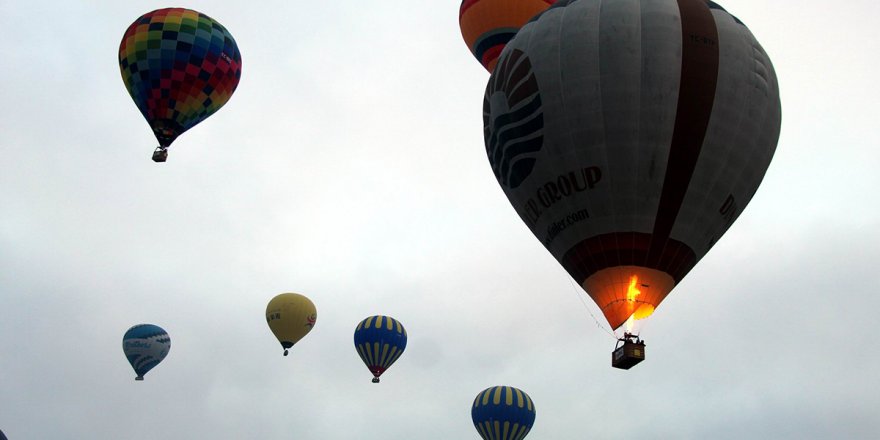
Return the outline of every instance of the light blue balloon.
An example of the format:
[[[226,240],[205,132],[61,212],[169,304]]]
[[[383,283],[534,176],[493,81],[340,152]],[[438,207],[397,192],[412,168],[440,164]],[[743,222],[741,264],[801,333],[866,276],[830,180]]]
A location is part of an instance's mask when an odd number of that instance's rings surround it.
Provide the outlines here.
[[[126,332],[123,338],[123,350],[126,357],[137,375],[136,380],[143,380],[145,374],[161,362],[167,355],[170,349],[170,337],[165,330],[155,325],[149,324],[140,324],[132,327]]]

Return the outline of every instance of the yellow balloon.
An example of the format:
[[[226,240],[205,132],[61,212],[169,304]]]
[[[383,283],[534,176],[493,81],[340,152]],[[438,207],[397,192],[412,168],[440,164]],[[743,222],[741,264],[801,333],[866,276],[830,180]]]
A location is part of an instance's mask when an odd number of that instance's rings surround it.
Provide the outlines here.
[[[310,332],[316,323],[317,315],[315,305],[305,296],[295,293],[282,293],[273,298],[266,307],[266,319],[270,329],[279,341],[284,349],[284,356],[288,356],[288,349]]]

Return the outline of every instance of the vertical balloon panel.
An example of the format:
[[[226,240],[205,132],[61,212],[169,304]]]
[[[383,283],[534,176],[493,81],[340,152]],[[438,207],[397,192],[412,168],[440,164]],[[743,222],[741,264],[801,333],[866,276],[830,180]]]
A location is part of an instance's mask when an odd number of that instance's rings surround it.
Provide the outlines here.
[[[776,145],[781,127],[781,110],[777,78],[768,55],[743,23],[713,3],[710,7],[718,32],[719,60],[718,79],[712,111],[701,153],[687,194],[682,204],[682,211],[687,212],[672,230],[672,237],[689,237],[698,256],[705,254],[738,217],[754,195],[772,159]]]

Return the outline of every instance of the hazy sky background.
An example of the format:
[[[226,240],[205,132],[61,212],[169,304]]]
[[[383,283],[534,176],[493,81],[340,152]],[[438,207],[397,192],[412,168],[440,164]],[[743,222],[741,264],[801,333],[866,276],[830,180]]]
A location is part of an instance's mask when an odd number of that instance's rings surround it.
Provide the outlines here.
[[[614,341],[590,316],[601,314],[543,247],[515,214],[490,171],[482,139],[481,101],[488,75],[468,52],[458,29],[458,1],[375,2],[199,1],[177,4],[149,1],[0,1],[0,92],[0,190],[0,427],[10,439],[478,439],[470,419],[470,402],[486,386],[517,385],[534,399],[538,416],[529,440],[606,439],[877,438],[880,434],[880,352],[875,334],[878,300],[880,149],[877,133],[880,4],[873,1],[726,1],[721,4],[747,24],[772,58],[781,86],[783,122],[778,150],[761,187],[738,221],[660,307],[644,330],[648,360],[627,372],[609,367]],[[175,142],[165,165],[149,160],[156,141],[124,88],[116,57],[122,33],[139,15],[168,5],[188,7],[210,15],[231,30],[243,55],[242,82],[227,106]],[[406,352],[376,386],[355,352],[351,336],[358,321],[374,313],[395,316],[410,333]],[[308,295],[318,307],[318,325],[285,357],[263,319],[267,301],[286,290]],[[121,351],[122,334],[142,321],[160,325],[172,336],[172,352],[139,383]]]

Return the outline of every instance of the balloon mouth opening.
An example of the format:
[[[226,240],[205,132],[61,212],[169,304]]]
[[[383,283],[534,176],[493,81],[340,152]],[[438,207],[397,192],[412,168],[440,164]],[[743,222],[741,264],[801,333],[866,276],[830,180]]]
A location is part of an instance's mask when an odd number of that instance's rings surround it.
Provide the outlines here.
[[[379,383],[380,379],[380,376],[384,373],[385,369],[381,367],[375,366],[372,367],[368,367],[370,371],[373,375],[372,383]]]
[[[286,341],[281,341],[281,344],[284,349],[283,354],[284,356],[288,356],[289,352],[290,351],[288,349],[292,348],[294,344],[292,342]]]
[[[166,148],[170,146],[183,130],[181,125],[176,121],[168,119],[159,119],[153,121],[151,125],[155,136],[159,142],[161,147]]]
[[[599,270],[583,281],[582,287],[601,309],[608,323],[613,331],[624,330],[630,332],[641,325],[638,323],[653,315],[656,308],[668,294],[675,285],[674,279],[667,273],[659,270],[638,266],[618,266]]]

